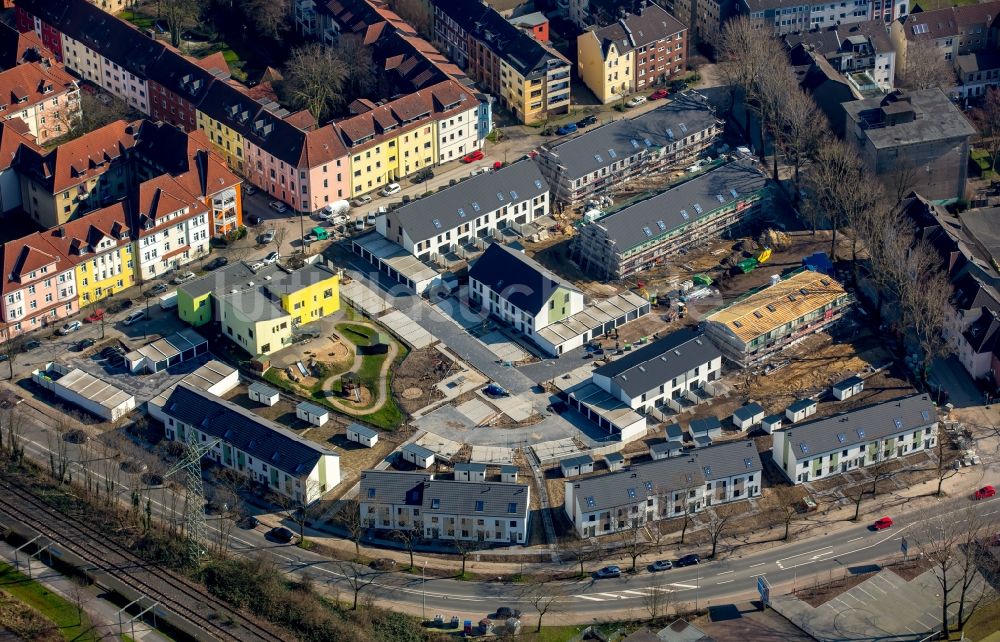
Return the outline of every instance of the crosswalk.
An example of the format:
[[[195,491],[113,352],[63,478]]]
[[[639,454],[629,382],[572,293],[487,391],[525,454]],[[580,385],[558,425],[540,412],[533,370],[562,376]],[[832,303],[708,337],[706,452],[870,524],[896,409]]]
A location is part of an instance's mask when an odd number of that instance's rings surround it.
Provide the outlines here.
[[[672,593],[681,590],[696,589],[697,585],[678,583],[671,583],[655,589],[651,587],[647,588],[626,589],[622,591],[581,594],[572,596],[581,600],[598,602],[645,598],[654,590],[671,592]]]

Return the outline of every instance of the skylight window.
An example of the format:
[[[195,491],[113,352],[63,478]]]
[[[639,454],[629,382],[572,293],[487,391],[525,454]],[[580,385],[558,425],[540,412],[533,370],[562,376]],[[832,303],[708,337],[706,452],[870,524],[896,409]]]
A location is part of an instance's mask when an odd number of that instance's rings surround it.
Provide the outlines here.
[[[636,499],[636,492],[635,488],[630,488],[627,489],[628,498],[632,499]]]
[[[672,129],[668,128],[666,131],[667,135],[670,140],[674,140],[674,134]]]
[[[515,502],[510,502],[508,505],[508,513],[513,514],[517,513],[517,503]]]
[[[648,138],[644,138],[644,144],[648,147],[652,147],[653,145],[652,141]]]
[[[516,191],[512,190],[510,192],[510,196],[512,200],[516,200],[518,199],[518,195]]]
[[[739,321],[734,319],[733,324],[736,328],[742,328],[743,326],[743,324]]]
[[[593,508],[596,506],[595,500],[593,496],[589,496],[585,498],[585,501],[588,507]]]
[[[703,209],[701,205],[698,203],[694,203],[693,207],[697,214],[699,214],[703,213]]]
[[[804,454],[808,454],[809,452],[809,447],[807,443],[803,442],[802,441],[799,445],[800,451]]]
[[[434,219],[433,218],[432,223],[436,229],[441,229],[442,227],[439,219]]]
[[[730,193],[735,199],[738,195],[738,191],[734,188],[730,188]]]
[[[647,491],[651,493],[653,490],[653,483],[650,481],[645,481],[644,485]]]
[[[635,139],[631,139],[630,142],[634,149],[639,149],[640,145],[638,141]]]
[[[753,462],[751,458],[744,458],[745,467],[750,470],[753,466]]]
[[[754,313],[753,313],[756,318],[761,319],[763,318],[763,314],[759,311],[754,311]]]
[[[773,313],[776,312],[776,306],[772,304],[767,304],[766,309],[767,307],[767,310]]]
[[[903,423],[902,419],[898,418],[894,418],[894,423],[897,429],[903,429]]]
[[[602,163],[604,162],[602,156],[599,154],[594,154],[594,157],[597,162]]]
[[[689,484],[693,482],[693,478],[691,474],[689,473],[687,474],[686,475],[686,480]]]
[[[534,182],[534,184],[538,190],[543,188],[542,181],[538,179],[537,178]]]
[[[842,444],[846,442],[846,434],[844,433],[838,433],[837,436],[838,442]]]
[[[479,212],[481,209],[479,204],[478,203],[478,202],[473,201],[472,204],[474,211]]]
[[[725,203],[725,197],[721,194],[717,194],[716,196],[717,200],[721,203]]]
[[[683,133],[687,133],[688,131],[688,129],[685,123],[680,123],[679,127]]]
[[[711,466],[705,466],[703,469],[706,477],[711,477]]]
[[[465,216],[465,212],[463,208],[459,208],[458,210],[458,214],[460,218],[464,218]]]
[[[651,237],[652,233],[649,227],[645,225],[642,229],[646,237]]]
[[[663,220],[658,220],[657,223],[658,228],[662,231],[666,231],[666,226]]]
[[[500,202],[504,202],[506,200],[505,199],[504,195],[500,192],[496,193],[497,197]]]
[[[436,498],[431,500],[431,508],[434,509],[439,509],[440,507],[440,500]]]
[[[477,500],[475,503],[475,511],[478,512],[483,512],[484,510],[484,501],[482,500]]]
[[[930,421],[930,415],[929,411],[925,410],[922,410],[921,413],[922,419],[925,421]]]
[[[682,210],[681,209],[680,214],[685,221],[689,220],[689,215],[687,211],[688,210]]]
[[[859,438],[864,439],[865,437],[865,431],[863,428],[859,428],[855,430]]]
[[[608,149],[608,154],[610,158],[615,159],[617,158],[617,154],[615,150],[611,149]]]

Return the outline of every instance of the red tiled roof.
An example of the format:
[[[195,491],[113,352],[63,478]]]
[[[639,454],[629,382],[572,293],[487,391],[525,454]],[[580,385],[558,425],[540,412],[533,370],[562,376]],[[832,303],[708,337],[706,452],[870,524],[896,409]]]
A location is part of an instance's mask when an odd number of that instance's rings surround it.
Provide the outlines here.
[[[303,109],[289,115],[284,118],[285,121],[300,129],[307,131],[313,129],[317,126],[316,120],[308,109]]]
[[[51,193],[59,193],[104,173],[110,166],[111,162],[117,159],[127,150],[135,145],[139,122],[129,123],[123,120],[119,120],[62,145],[47,153],[41,154],[25,154],[25,161],[22,166],[37,180],[45,184]]]
[[[37,232],[20,239],[9,241],[3,245],[3,265],[2,294],[20,289],[32,282],[51,277],[71,267],[71,263],[67,257],[49,243],[42,233]],[[39,273],[34,280],[26,277],[30,272],[38,270],[55,262],[55,269],[43,275]]]
[[[26,129],[26,125],[19,118],[9,121],[0,121],[0,171],[8,169],[12,164],[17,153],[22,147],[32,150],[39,155],[43,150],[27,135],[21,131]]]
[[[9,113],[30,107],[50,98],[61,95],[76,88],[76,81],[60,66],[50,66],[45,63],[25,63],[0,73],[0,106]]]
[[[51,246],[55,247],[74,265],[89,259],[94,253],[93,247],[105,238],[113,239],[116,247],[131,242],[127,210],[123,201],[90,213],[42,233]]]

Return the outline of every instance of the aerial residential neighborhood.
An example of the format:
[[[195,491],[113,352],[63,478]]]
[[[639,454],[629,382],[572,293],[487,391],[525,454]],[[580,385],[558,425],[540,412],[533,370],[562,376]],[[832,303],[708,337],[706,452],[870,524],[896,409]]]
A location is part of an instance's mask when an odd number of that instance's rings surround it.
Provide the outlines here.
[[[936,0],[787,3],[763,0],[5,0],[0,7],[0,503],[1,629],[12,639],[427,641],[473,638],[545,642],[727,640],[997,640],[1000,633],[1000,410],[1000,1]]]

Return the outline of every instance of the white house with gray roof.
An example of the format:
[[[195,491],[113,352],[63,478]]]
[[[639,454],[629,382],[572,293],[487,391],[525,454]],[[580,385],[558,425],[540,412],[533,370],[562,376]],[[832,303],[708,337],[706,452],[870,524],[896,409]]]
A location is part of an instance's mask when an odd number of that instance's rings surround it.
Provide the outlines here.
[[[730,233],[758,214],[767,198],[767,178],[750,158],[723,165],[670,189],[615,211],[583,225],[571,244],[571,257],[585,271],[598,278],[619,279],[659,266],[675,258],[681,250]]]
[[[703,96],[694,92],[686,92],[657,108],[634,118],[613,121],[565,141],[542,146],[537,159],[552,188],[553,198],[574,205],[596,193],[602,193],[637,177],[674,166],[679,166],[711,146],[722,131],[723,124]]]
[[[938,420],[936,410],[929,396],[925,394],[918,394],[774,431],[772,438],[772,456],[777,465],[793,483],[803,483],[875,464],[886,460],[904,456],[915,451],[932,449],[936,444]]]
[[[265,486],[270,490],[307,504],[316,500],[340,482],[339,456],[334,452],[296,435],[290,431],[231,402],[222,399],[182,381],[174,389],[163,403],[160,412],[164,417],[166,439],[184,442],[190,439],[200,443],[220,440],[204,457]]]
[[[480,541],[502,544],[527,544],[531,488],[527,484],[437,479],[429,473],[366,470],[361,473],[359,496],[360,518],[364,527],[386,531],[415,529],[424,539]]]
[[[457,184],[378,216],[375,226],[379,234],[402,247],[405,251],[422,260],[437,260],[446,253],[453,252],[459,255],[482,249],[505,228],[528,223],[549,213],[549,187],[535,162],[529,158],[497,170],[463,180]]]
[[[706,383],[720,379],[722,369],[722,354],[710,340],[695,329],[683,329],[666,336],[594,370],[591,377],[594,383],[632,408],[644,412],[664,405],[668,399],[681,398],[688,392],[704,387]]]
[[[641,524],[675,517],[687,512],[699,512],[706,507],[759,496],[761,492],[762,466],[755,444],[749,441],[734,441],[631,467],[626,470],[565,483],[564,509],[579,537],[591,537],[617,532]]]

